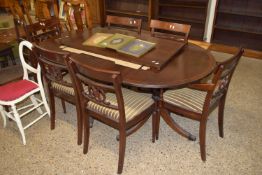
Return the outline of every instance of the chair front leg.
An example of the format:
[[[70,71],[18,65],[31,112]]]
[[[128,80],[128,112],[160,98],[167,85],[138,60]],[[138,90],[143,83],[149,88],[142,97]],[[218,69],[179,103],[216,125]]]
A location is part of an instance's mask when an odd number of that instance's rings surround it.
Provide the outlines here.
[[[83,152],[85,155],[88,151],[89,143],[90,130],[89,123],[89,117],[88,115],[84,115],[83,117],[83,121],[84,125],[83,123],[84,127],[83,125],[84,129],[84,139]]]
[[[23,144],[26,145],[26,141],[25,136],[24,129],[22,125],[22,123],[20,119],[20,117],[18,113],[15,105],[13,105],[11,106],[14,116],[16,122],[22,137]]]
[[[6,118],[4,108],[1,104],[0,106],[0,112],[2,116],[3,120],[3,126],[5,129],[6,125]]]
[[[55,114],[55,100],[54,95],[51,89],[49,91],[49,98],[50,112],[50,126],[51,130],[55,129],[55,117],[56,119]]]
[[[199,134],[200,142],[200,147],[201,159],[204,161],[206,161],[206,130],[207,118],[203,117],[204,119],[203,118],[200,122]]]

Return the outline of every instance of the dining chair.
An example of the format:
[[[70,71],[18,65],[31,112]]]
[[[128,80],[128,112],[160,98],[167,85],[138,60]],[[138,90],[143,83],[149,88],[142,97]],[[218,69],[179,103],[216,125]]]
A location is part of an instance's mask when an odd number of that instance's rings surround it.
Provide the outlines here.
[[[122,173],[125,153],[126,141],[126,137],[138,130],[149,118],[155,109],[154,101],[149,94],[135,92],[121,87],[122,81],[121,73],[116,71],[102,69],[89,65],[83,64],[76,58],[66,58],[70,74],[72,78],[75,91],[76,92],[80,108],[84,126],[84,143],[83,152],[85,155],[88,151],[89,139],[89,116],[119,131],[119,147],[118,174]],[[92,60],[97,58],[89,56]]]
[[[19,55],[22,65],[24,74],[23,75],[23,79],[13,82],[8,83],[0,86],[0,112],[2,116],[4,123],[4,127],[6,127],[6,117],[15,121],[18,127],[22,137],[23,144],[26,145],[26,140],[24,130],[28,128],[35,123],[47,115],[50,116],[50,111],[46,99],[41,77],[41,69],[39,64],[36,69],[26,63],[23,56],[23,49],[26,47],[32,51],[32,44],[27,41],[22,41],[19,46]],[[24,127],[20,119],[35,110],[37,110],[40,115],[35,119]],[[37,74],[37,81],[30,80],[28,76],[29,72]],[[11,110],[5,110],[6,106],[11,108]],[[41,100],[35,96],[40,94]],[[32,101],[29,105],[27,101],[29,99]],[[41,108],[43,105],[45,113]]]
[[[200,122],[199,131],[200,147],[201,157],[203,161],[206,161],[206,126],[209,114],[218,106],[218,116],[219,136],[223,138],[224,134],[223,130],[224,110],[226,99],[227,94],[230,82],[235,69],[244,51],[241,47],[238,52],[228,60],[219,63],[213,73],[211,80],[204,83],[195,83],[188,85],[188,87],[180,89],[161,91],[160,96],[161,97],[159,102],[160,114],[163,116],[169,115],[169,113],[173,113],[183,117],[198,121]],[[156,139],[158,139],[160,117],[158,115],[155,122],[155,131]],[[180,130],[180,133],[183,137],[183,131]]]
[[[109,30],[112,25],[123,28],[133,30],[131,31],[135,31],[139,34],[141,33],[142,21],[142,19],[135,18],[123,17],[119,16],[115,16],[107,15],[106,18],[106,22],[108,26]]]
[[[45,49],[35,44],[33,48],[33,52],[39,63],[42,69],[42,74],[44,78],[47,85],[48,94],[51,113],[51,117],[50,128],[55,129],[56,110],[55,103],[55,97],[61,99],[63,110],[65,114],[66,111],[65,101],[76,106],[77,116],[77,133],[78,137],[77,142],[80,146],[82,142],[82,121],[81,116],[79,113],[80,110],[77,105],[75,94],[70,76],[67,67],[65,63],[65,58],[69,57],[69,53],[65,52],[58,52]]]
[[[24,31],[25,31],[26,39],[32,42],[40,42],[45,40],[51,38],[59,37],[60,36],[62,32],[62,28],[60,24],[60,20],[58,18],[54,17],[52,18],[38,22],[31,24],[27,25],[23,23]]]
[[[64,0],[64,7],[63,9],[66,15],[66,19],[68,24],[71,31],[76,30],[83,31],[85,25],[87,27],[85,28],[91,29],[93,28],[91,12],[90,6],[87,0]]]
[[[187,42],[191,27],[191,26],[186,24],[182,24],[170,22],[162,21],[153,19],[150,21],[151,35],[153,36],[166,38],[178,40]]]

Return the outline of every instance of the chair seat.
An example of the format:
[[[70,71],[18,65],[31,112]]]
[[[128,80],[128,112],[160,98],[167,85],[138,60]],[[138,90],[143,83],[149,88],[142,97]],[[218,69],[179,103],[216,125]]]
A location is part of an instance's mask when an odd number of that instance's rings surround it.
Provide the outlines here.
[[[122,90],[124,102],[126,121],[127,122],[131,120],[150,106],[154,103],[154,102],[150,94],[140,93],[138,93],[128,89],[122,88]],[[116,110],[105,107],[97,104],[90,101],[88,104],[88,109],[102,114],[107,116],[112,119],[118,121],[119,116],[119,112]],[[117,105],[117,100],[115,94],[111,93],[107,93],[106,96],[107,102],[109,102],[113,105]]]
[[[22,96],[31,91],[39,87],[38,86],[38,85],[28,80],[20,80],[16,82],[9,83],[0,87],[0,100],[3,101],[11,101],[17,99]]]
[[[169,90],[165,92],[163,96],[164,102],[170,103],[171,104],[193,112],[202,113],[203,108],[207,92],[205,92],[188,88],[181,88],[183,89],[173,90]]]
[[[61,91],[73,96],[75,95],[73,87],[64,86],[64,85],[54,82],[51,83],[53,89],[58,90],[56,91]],[[72,83],[71,78],[69,74],[66,74],[63,78],[64,81],[68,83]]]

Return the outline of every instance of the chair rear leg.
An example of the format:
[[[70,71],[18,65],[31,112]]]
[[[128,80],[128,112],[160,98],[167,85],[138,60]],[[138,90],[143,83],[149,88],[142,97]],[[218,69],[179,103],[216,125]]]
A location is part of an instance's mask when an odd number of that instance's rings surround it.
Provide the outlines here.
[[[119,156],[118,165],[118,169],[117,173],[120,174],[122,173],[124,161],[125,154],[126,140],[126,134],[124,129],[120,129],[119,133],[120,137],[119,144]]]
[[[5,129],[6,125],[6,118],[5,114],[4,107],[0,105],[0,112],[3,119],[3,123],[5,125],[3,125]]]
[[[218,122],[219,132],[219,136],[223,138],[224,136],[223,126],[224,116],[224,112],[225,100],[226,96],[224,95],[220,100],[219,104],[218,115]]]
[[[16,122],[22,137],[23,144],[26,145],[26,141],[25,137],[24,128],[23,128],[21,120],[16,108],[17,107],[13,105],[11,106],[14,116]]]
[[[202,161],[206,161],[206,128],[207,120],[205,119],[206,120],[201,120],[200,123],[199,135],[200,141],[200,149],[201,157]]]
[[[48,91],[50,92],[49,95],[50,112],[50,126],[51,130],[55,129],[55,117],[56,119],[55,114],[55,100],[54,95],[52,91]]]
[[[38,103],[34,95],[32,95],[31,94],[30,99],[34,106],[37,106],[38,104]],[[38,106],[37,111],[40,113],[38,114],[43,114],[43,112],[40,106],[39,108]]]
[[[63,112],[66,113],[66,107],[65,102],[62,98],[61,100],[62,108],[63,108]]]

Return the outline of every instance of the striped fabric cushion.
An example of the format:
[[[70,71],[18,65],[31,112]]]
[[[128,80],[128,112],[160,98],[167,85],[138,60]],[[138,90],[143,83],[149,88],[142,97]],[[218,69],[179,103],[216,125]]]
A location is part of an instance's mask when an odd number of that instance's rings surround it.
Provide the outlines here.
[[[205,100],[205,98],[207,94],[207,92],[186,88],[181,88],[183,89],[173,90],[169,90],[164,93],[163,97],[165,102],[169,103],[182,108],[195,112],[200,113],[202,113],[203,108]]]
[[[124,88],[122,88],[125,110],[126,121],[128,122],[129,121],[142,112],[154,103],[153,99],[152,99],[150,94],[140,93],[135,92]],[[116,110],[105,107],[102,106],[90,101],[88,104],[88,109],[89,109],[96,112],[106,116],[114,120],[118,121],[119,115],[119,114],[118,110]],[[115,94],[111,93],[106,93],[106,98],[108,102],[113,105],[117,105],[117,100]]]
[[[64,92],[73,96],[75,95],[74,90],[72,87],[68,87],[55,82],[52,82],[51,84],[52,88],[58,91],[60,91]],[[69,74],[68,75],[67,73],[64,77],[64,81],[68,82],[69,83],[73,82],[71,80],[71,78]]]

